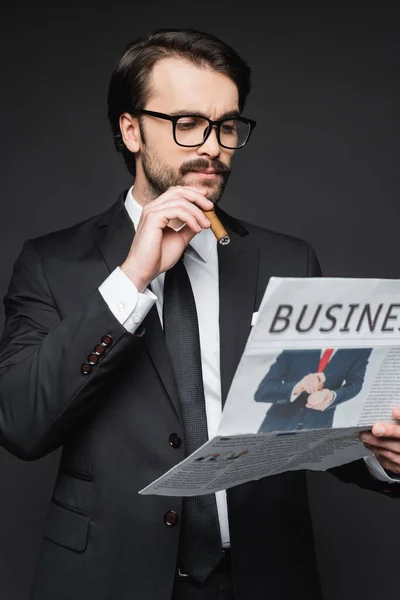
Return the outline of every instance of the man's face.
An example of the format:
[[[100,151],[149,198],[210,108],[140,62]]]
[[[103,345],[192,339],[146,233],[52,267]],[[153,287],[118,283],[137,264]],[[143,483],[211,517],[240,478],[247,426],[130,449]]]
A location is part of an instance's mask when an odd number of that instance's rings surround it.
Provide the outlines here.
[[[198,147],[190,148],[180,146],[174,142],[172,122],[151,116],[145,115],[140,118],[140,149],[136,156],[137,160],[136,167],[137,172],[135,184],[144,184],[151,198],[156,198],[172,186],[180,185],[202,187],[208,190],[207,197],[217,203],[221,197],[230,173],[230,166],[234,151],[219,146],[214,129],[204,144]],[[225,75],[197,67],[180,59],[168,58],[158,61],[153,70],[151,80],[151,92],[144,109],[170,114],[182,113],[204,115],[215,121],[234,111],[238,111],[238,90],[234,82]],[[208,170],[216,171],[213,173],[198,172]]]

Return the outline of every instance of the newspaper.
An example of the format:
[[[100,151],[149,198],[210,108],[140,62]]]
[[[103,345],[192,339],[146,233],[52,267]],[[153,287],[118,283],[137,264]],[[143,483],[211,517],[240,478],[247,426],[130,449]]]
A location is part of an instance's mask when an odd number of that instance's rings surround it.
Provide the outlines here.
[[[173,496],[189,496],[211,493],[260,478],[298,469],[325,470],[371,454],[359,440],[359,431],[370,429],[376,421],[393,421],[392,410],[400,401],[400,280],[323,278],[274,278],[269,282],[258,313],[254,315],[252,328],[228,394],[217,435],[180,463],[143,489],[140,493]]]

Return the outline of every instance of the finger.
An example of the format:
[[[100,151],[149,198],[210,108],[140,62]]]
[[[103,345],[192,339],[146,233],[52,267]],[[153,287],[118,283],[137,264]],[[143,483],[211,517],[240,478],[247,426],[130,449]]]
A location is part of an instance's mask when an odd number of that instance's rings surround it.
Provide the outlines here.
[[[400,454],[400,441],[394,438],[385,438],[381,439],[374,436],[372,436],[365,441],[365,437],[361,437],[361,441],[362,441],[372,447],[379,449],[379,448],[384,449]]]
[[[317,406],[320,402],[320,398],[314,394],[311,394],[307,399],[307,403],[313,406]]]
[[[160,203],[155,201],[145,206],[142,212],[145,216],[153,212],[158,211],[164,209],[169,209],[175,207],[182,207],[190,211],[194,214],[204,215],[203,213],[203,209],[195,203],[179,195],[180,196],[165,199]],[[207,203],[207,210],[209,208]]]
[[[319,391],[323,386],[323,384],[321,380],[318,375],[315,375],[313,379],[315,387],[315,391]]]
[[[315,392],[319,390],[318,389],[316,382],[316,378],[312,375],[310,375],[305,378],[305,383],[304,387],[307,393],[311,394]]]
[[[307,398],[307,404],[314,407],[320,404],[320,398],[317,397],[313,394]]]
[[[180,186],[172,187],[153,201],[146,205],[145,209],[149,209],[152,207],[158,207],[167,201],[182,198],[201,207],[204,210],[212,210],[214,206],[214,203],[205,197],[206,190],[200,188]]]
[[[308,403],[307,402],[306,407],[314,410],[322,410],[319,407],[319,405],[313,405]]]
[[[398,406],[394,408],[392,412],[393,418],[397,420],[400,420],[400,406]]]
[[[396,475],[400,475],[400,465],[397,464],[392,462],[392,461],[385,457],[381,456],[376,456],[377,459],[381,465],[386,471],[390,471],[396,474]]]
[[[176,209],[184,209],[190,213],[198,220],[199,224],[203,224],[203,227],[209,227],[210,223],[206,216],[205,216],[203,212],[196,204],[189,202],[183,198],[178,198],[174,199],[171,199],[160,204],[153,206],[149,206],[143,213],[143,221],[150,215],[154,213],[160,214],[160,211],[168,211],[171,215],[170,211]],[[178,224],[176,227],[180,226]]]
[[[159,227],[163,229],[171,223],[175,221],[175,225],[179,227],[179,223],[174,220],[178,219],[181,223],[181,224],[186,223],[189,228],[198,234],[203,228],[207,228],[211,225],[209,221],[199,209],[194,210],[190,205],[181,205],[177,206],[171,206],[167,208],[161,208],[158,210],[154,210],[147,214],[145,218],[145,223],[150,223],[154,226]]]
[[[377,448],[373,446],[367,445],[365,446],[374,454],[376,458],[380,459],[381,458],[385,459],[389,461],[398,468],[400,473],[400,455],[394,452],[380,448]],[[392,470],[394,469],[389,469]]]
[[[304,392],[311,393],[307,390],[309,390],[309,376],[305,376],[300,382],[300,384]]]
[[[213,210],[215,204],[204,195],[207,194],[207,190],[196,188],[191,189],[184,187],[178,192],[178,196],[194,204],[196,204],[203,210],[208,211]]]
[[[376,436],[381,437],[385,436],[386,437],[400,438],[400,425],[398,424],[386,422],[377,422],[372,428],[372,433]]]
[[[314,407],[321,411],[325,410],[325,409],[327,405],[326,401],[323,401],[319,403]]]

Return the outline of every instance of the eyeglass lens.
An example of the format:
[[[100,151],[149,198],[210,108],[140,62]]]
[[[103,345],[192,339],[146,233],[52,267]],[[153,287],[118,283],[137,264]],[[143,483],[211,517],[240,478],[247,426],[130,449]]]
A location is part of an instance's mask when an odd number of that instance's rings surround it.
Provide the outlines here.
[[[177,121],[175,130],[176,140],[180,145],[190,146],[201,145],[208,131],[209,125],[208,121],[201,117],[193,116],[184,116]],[[233,149],[240,147],[245,143],[249,135],[250,125],[237,119],[233,118],[222,122],[220,129],[220,140],[221,144]]]

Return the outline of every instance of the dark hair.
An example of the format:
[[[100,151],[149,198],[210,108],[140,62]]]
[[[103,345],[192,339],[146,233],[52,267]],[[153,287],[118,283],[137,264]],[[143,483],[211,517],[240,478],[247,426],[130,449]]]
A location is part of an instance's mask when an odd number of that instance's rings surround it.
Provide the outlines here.
[[[135,176],[135,165],[134,154],[127,149],[122,139],[119,124],[120,115],[125,112],[132,113],[134,107],[143,109],[150,93],[150,77],[152,69],[157,61],[167,57],[184,58],[199,67],[210,68],[231,78],[237,86],[239,97],[239,109],[241,113],[251,87],[251,68],[234,49],[213,35],[192,29],[183,30],[179,29],[158,29],[144,38],[135,40],[126,47],[112,72],[108,93],[108,117],[111,125],[114,142],[117,152],[122,153],[127,167],[131,174]]]

